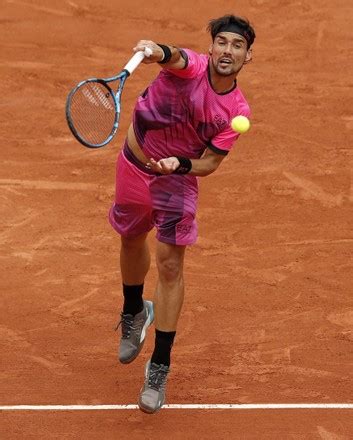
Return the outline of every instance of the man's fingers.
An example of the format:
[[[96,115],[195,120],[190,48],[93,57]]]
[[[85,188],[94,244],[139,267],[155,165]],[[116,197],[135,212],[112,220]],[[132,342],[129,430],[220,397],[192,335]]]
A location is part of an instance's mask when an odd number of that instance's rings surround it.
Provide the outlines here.
[[[155,161],[153,158],[150,158],[150,162],[146,165],[148,166],[153,169],[153,170],[157,172],[161,172],[163,170],[161,165],[160,162]]]
[[[146,164],[146,167],[152,169],[157,172],[164,174],[170,174],[176,169],[177,165],[172,161],[169,158],[161,159],[157,162],[155,159],[151,158],[150,157],[150,161]]]
[[[173,170],[172,165],[168,159],[161,159],[159,162],[160,165],[165,174],[170,174]]]

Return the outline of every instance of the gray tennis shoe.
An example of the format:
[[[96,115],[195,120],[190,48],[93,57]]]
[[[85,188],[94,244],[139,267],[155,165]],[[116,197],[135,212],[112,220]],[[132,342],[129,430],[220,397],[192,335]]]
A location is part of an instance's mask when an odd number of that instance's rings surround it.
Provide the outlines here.
[[[166,391],[166,386],[167,376],[170,370],[169,366],[155,364],[148,361],[145,368],[145,380],[144,385],[141,390],[139,399],[138,404],[140,409],[144,412],[151,414],[157,412],[163,405],[165,401]]]
[[[119,349],[119,359],[121,363],[126,364],[131,363],[139,354],[143,346],[145,340],[147,329],[152,323],[154,319],[153,304],[151,301],[144,301],[144,307],[142,311],[134,316],[129,314],[125,314],[121,313],[121,320],[118,325],[117,328],[121,325],[122,329],[122,334]]]

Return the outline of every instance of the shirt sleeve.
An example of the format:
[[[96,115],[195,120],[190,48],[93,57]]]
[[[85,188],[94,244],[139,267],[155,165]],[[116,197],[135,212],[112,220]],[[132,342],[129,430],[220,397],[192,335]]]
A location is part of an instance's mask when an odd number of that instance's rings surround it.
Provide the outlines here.
[[[216,135],[210,142],[208,146],[209,148],[219,154],[227,155],[232,148],[236,140],[240,137],[240,133],[235,132],[230,125],[230,120],[225,129]],[[250,116],[250,110],[248,106],[246,106],[238,112],[235,116],[240,116],[238,115],[246,116],[248,119]]]
[[[194,78],[202,74],[206,70],[208,63],[208,55],[201,55],[189,49],[180,49],[183,57],[186,61],[186,65],[184,69],[164,69],[177,77],[188,79],[189,78]]]

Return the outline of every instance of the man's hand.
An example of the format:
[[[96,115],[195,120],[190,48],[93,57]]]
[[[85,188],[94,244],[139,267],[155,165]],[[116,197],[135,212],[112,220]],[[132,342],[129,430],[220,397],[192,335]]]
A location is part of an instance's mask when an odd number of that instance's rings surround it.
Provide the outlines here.
[[[170,174],[178,168],[180,164],[178,159],[175,157],[167,157],[169,158],[164,158],[159,160],[158,162],[152,158],[151,157],[150,162],[147,163],[146,167],[157,173],[163,174],[166,175]]]
[[[147,56],[143,59],[142,63],[146,64],[157,63],[161,62],[164,58],[164,52],[158,44],[153,41],[149,40],[140,40],[133,49],[134,52],[143,51],[148,47],[153,53],[148,57]],[[172,46],[168,46],[171,52],[171,57],[167,62],[160,65],[161,68],[174,69],[185,69],[186,61],[177,47]]]
[[[159,46],[154,42],[150,40],[140,40],[133,49],[135,51],[133,52],[143,51],[148,47],[152,52],[152,53],[149,57],[145,57],[142,62],[146,64],[149,64],[158,62],[162,60],[164,55],[163,51],[160,46]]]

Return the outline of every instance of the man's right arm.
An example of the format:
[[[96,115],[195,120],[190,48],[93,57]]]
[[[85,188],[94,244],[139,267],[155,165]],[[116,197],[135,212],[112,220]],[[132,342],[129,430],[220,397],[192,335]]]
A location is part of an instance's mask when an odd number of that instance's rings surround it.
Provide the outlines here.
[[[186,66],[187,59],[183,55],[180,49],[176,47],[162,44],[160,45],[150,40],[140,40],[134,48],[134,52],[140,51],[144,51],[146,47],[152,50],[152,54],[148,57],[144,57],[143,63],[147,64],[154,63],[159,63],[161,67],[169,69],[173,69],[177,70],[184,69]]]

